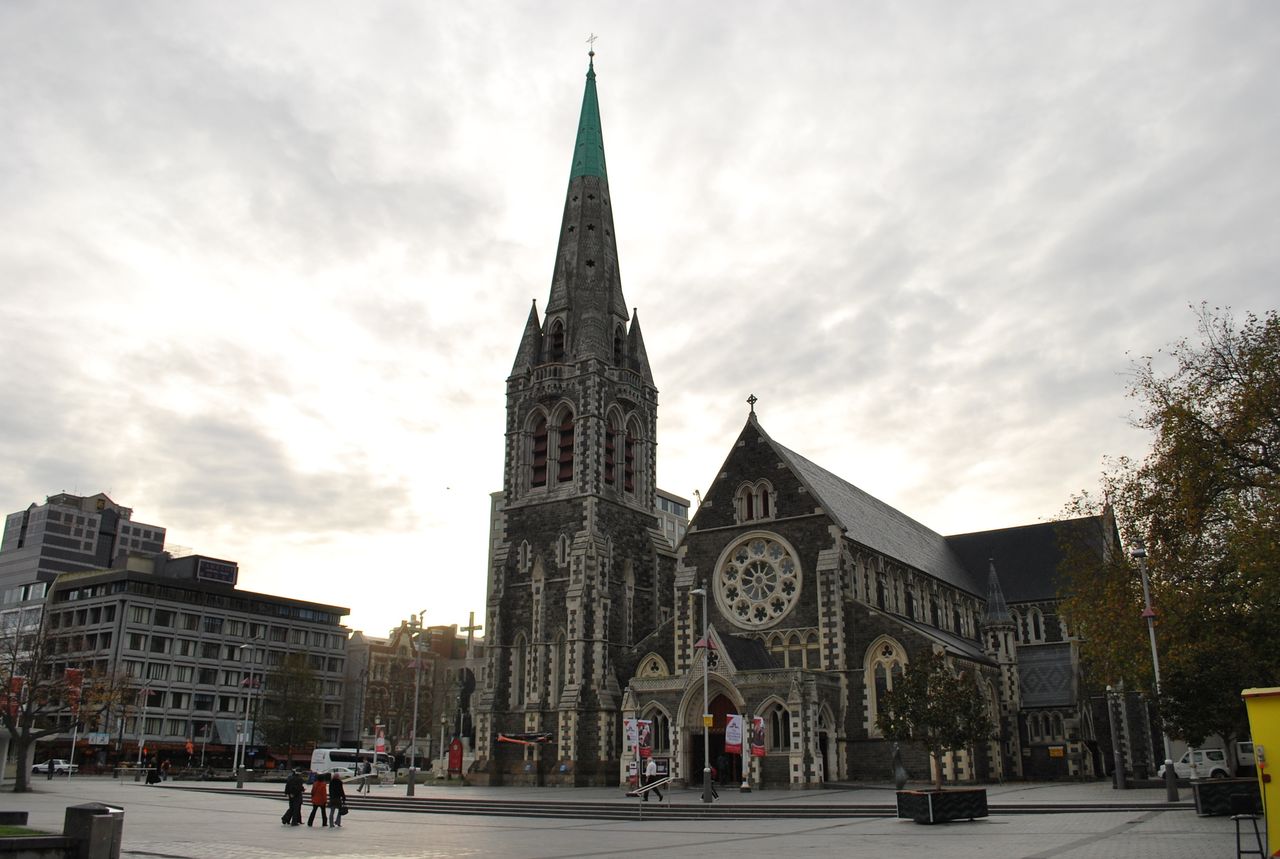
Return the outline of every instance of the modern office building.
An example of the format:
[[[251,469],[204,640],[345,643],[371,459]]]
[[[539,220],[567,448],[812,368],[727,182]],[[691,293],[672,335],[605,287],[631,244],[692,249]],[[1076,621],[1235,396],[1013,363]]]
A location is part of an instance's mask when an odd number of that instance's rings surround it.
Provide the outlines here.
[[[690,503],[688,499],[673,494],[664,490],[659,487],[656,491],[655,511],[663,534],[674,549],[684,537],[688,527]]]
[[[61,573],[110,568],[124,552],[155,556],[164,550],[165,531],[163,527],[132,521],[132,509],[115,504],[104,492],[88,496],[61,493],[48,496],[44,505],[31,504],[27,509],[7,515],[0,545],[0,588],[5,605],[43,597],[50,583]]]
[[[48,634],[55,638],[53,676],[67,668],[82,668],[89,675],[127,676],[139,694],[102,713],[86,727],[76,757],[91,763],[133,759],[141,743],[162,757],[178,756],[189,741],[215,756],[226,757],[236,741],[237,723],[271,693],[272,676],[290,654],[305,654],[319,694],[321,743],[336,744],[342,723],[347,631],[342,624],[347,608],[240,590],[237,563],[196,555],[178,558],[130,553],[114,569],[67,572],[55,579],[46,602]],[[249,765],[268,765],[259,734],[249,728]],[[306,749],[294,749],[296,759],[306,755]]]

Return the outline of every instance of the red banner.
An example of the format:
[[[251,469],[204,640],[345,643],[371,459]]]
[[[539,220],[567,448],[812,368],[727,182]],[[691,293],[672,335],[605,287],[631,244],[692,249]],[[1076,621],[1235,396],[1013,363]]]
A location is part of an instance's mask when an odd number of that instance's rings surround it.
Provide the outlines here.
[[[750,741],[752,756],[763,757],[766,755],[765,741],[765,721],[763,717],[755,716],[752,720],[752,725]]]
[[[742,751],[743,725],[743,716],[738,714],[729,714],[727,717],[724,744],[724,753],[734,755],[741,755]]]
[[[449,773],[462,773],[463,746],[460,740],[455,737],[448,746],[448,761],[447,765]]]

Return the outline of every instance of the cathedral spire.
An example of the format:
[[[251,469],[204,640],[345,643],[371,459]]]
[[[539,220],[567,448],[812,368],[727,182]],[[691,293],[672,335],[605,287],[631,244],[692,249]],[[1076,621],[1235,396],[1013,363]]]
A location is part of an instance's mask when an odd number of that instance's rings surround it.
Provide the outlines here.
[[[543,318],[543,341],[557,343],[554,355],[543,352],[542,361],[575,362],[594,358],[608,364],[616,363],[615,342],[625,333],[630,314],[622,291],[604,151],[601,120],[592,52],[586,79],[549,298]]]
[[[993,559],[989,559],[989,569],[986,610],[984,617],[984,625],[989,626],[996,624],[1011,624],[1012,620],[1001,588]]]
[[[514,364],[512,370],[513,375],[530,370],[539,360],[541,352],[541,342],[542,338],[535,299],[532,305]]]
[[[640,374],[643,380],[649,384],[653,385],[653,378],[642,335],[637,311],[633,311],[630,330],[629,330],[627,351],[630,357],[633,369]]]

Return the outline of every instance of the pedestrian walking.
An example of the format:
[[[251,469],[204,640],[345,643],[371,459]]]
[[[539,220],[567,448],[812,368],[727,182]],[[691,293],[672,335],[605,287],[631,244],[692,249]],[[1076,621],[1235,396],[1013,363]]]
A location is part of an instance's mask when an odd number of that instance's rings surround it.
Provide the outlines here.
[[[328,774],[317,774],[316,779],[311,788],[311,799],[312,809],[308,819],[307,826],[312,827],[317,811],[319,811],[323,827],[328,826],[328,821],[326,809],[328,798],[327,782]]]
[[[339,775],[333,774],[330,781],[328,801],[330,813],[330,827],[341,827],[341,820],[346,811],[346,798],[344,785]]]
[[[654,783],[658,780],[658,774],[656,762],[653,757],[650,757],[645,767],[644,776],[644,782],[646,785]],[[658,801],[663,801],[663,795],[660,788],[655,787],[652,792],[657,794]],[[648,801],[648,791],[643,794],[643,801]]]
[[[370,784],[371,778],[371,764],[368,762],[359,762],[357,765],[357,773],[360,778],[360,782],[357,788],[357,793],[362,792],[369,793],[371,790]]]
[[[282,818],[282,825],[301,826],[301,811],[304,795],[304,784],[301,774],[295,769],[286,781],[284,790],[288,803],[288,807],[285,814]]]

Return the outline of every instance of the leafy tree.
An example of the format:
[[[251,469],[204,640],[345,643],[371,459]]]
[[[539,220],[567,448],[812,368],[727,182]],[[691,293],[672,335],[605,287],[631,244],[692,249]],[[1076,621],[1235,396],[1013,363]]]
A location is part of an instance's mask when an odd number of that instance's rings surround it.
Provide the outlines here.
[[[321,738],[323,700],[319,681],[310,667],[305,653],[291,653],[286,655],[279,667],[267,675],[259,704],[258,729],[266,743],[274,748],[284,748],[291,760],[294,748],[317,742]]]
[[[966,669],[955,672],[941,654],[930,652],[908,665],[902,676],[883,697],[884,704],[877,719],[877,726],[887,739],[900,742],[913,741],[923,745],[934,761],[934,789],[942,790],[942,753],[970,748],[991,738],[995,730],[974,673]]]
[[[1104,493],[1114,507],[1125,544],[1146,546],[1153,601],[1159,612],[1158,632],[1163,676],[1161,708],[1168,731],[1193,743],[1215,732],[1229,741],[1245,722],[1240,690],[1251,685],[1271,685],[1280,673],[1280,651],[1274,645],[1280,630],[1276,609],[1280,604],[1280,319],[1274,310],[1260,317],[1250,314],[1238,326],[1228,311],[1199,306],[1197,341],[1182,340],[1136,364],[1130,394],[1140,405],[1133,422],[1153,435],[1152,449],[1142,460],[1115,460],[1103,475]],[[1107,680],[1151,679],[1138,571],[1127,558],[1114,557],[1100,567],[1067,562],[1068,607],[1085,636],[1085,657],[1105,667]],[[1074,506],[1090,503],[1083,495]]]
[[[47,613],[36,608],[6,616],[5,625],[0,631],[0,723],[11,735],[16,766],[14,792],[31,791],[30,777],[36,741],[48,736],[70,732],[75,721],[91,724],[129,695],[130,681],[126,676],[85,671],[77,687],[67,681],[65,656],[60,655],[60,638],[47,627]]]

